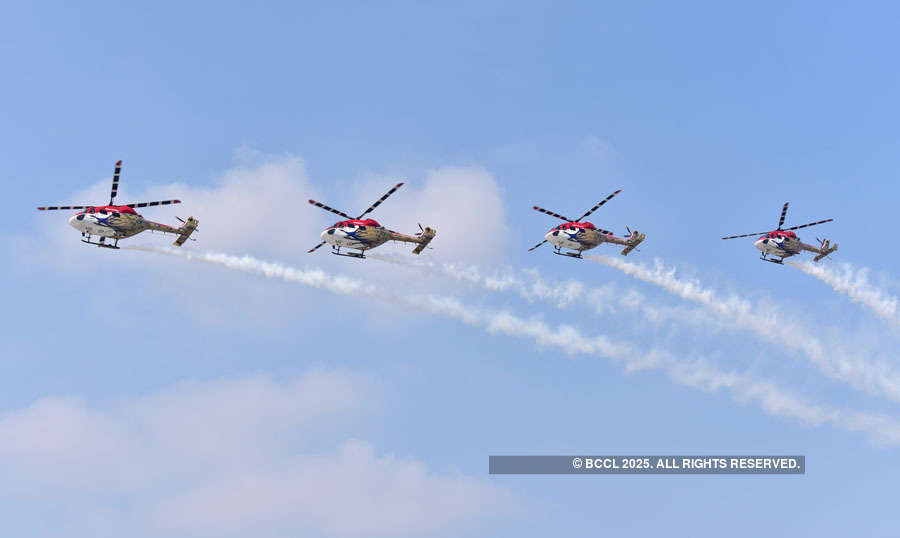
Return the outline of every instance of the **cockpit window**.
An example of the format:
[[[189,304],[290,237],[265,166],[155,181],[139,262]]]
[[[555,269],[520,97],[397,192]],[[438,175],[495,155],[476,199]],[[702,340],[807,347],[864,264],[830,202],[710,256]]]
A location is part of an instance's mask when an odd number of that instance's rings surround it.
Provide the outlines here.
[[[101,215],[107,215],[108,212],[105,210],[101,209],[100,212]]]

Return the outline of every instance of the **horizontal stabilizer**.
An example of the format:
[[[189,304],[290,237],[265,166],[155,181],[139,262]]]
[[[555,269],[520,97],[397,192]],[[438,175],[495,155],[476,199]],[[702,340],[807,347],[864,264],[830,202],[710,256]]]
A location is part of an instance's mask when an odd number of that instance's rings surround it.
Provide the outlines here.
[[[818,255],[814,257],[813,261],[818,262],[838,249],[838,245],[831,246],[827,239],[823,241],[820,251]]]
[[[629,237],[627,241],[629,245],[621,251],[621,255],[626,256],[638,246],[645,238],[645,234],[641,234],[635,229]]]
[[[199,221],[193,217],[189,217],[183,226],[177,229],[181,233],[176,239],[173,244],[180,247],[191,235],[198,227]]]
[[[421,234],[418,235],[419,243],[412,252],[417,255],[421,253],[427,246],[436,235],[436,230],[429,227],[425,227]]]

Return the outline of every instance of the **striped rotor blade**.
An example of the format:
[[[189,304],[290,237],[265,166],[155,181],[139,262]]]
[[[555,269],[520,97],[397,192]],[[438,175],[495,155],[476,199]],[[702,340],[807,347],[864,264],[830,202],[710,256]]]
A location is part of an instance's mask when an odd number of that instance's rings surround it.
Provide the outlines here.
[[[401,187],[405,183],[401,182],[396,185],[388,191],[388,192],[375,202],[357,218],[358,220],[375,209],[391,195]]]
[[[556,213],[542,208],[538,206],[533,206],[534,211],[535,210],[563,220],[569,222],[573,222],[565,216],[560,215]]]
[[[794,230],[813,226],[824,223],[831,222],[835,219],[827,219],[820,221],[806,224],[792,227],[785,229],[788,230]]]
[[[598,232],[605,235],[613,236],[614,234],[613,232],[601,229],[597,229]]]
[[[115,166],[114,173],[111,190],[111,195],[109,205],[112,205],[115,198],[116,198],[122,164],[122,160],[118,160]]]
[[[587,217],[600,207],[610,200],[619,193],[622,191],[618,190],[613,193],[598,203],[578,219],[573,222],[579,222]]]
[[[763,235],[769,232],[759,232],[757,233],[746,234],[731,236],[721,238],[724,239],[722,240],[737,238],[739,238]]]
[[[781,230],[782,225],[783,226],[788,208],[789,202],[785,202],[781,214],[778,226],[778,230]]]
[[[326,243],[324,240],[317,245],[308,251],[308,253],[312,253],[313,252],[322,246],[326,244]]]
[[[351,219],[351,217],[343,212],[336,209],[330,207],[321,203],[310,199],[309,203],[330,212],[334,213],[343,217],[347,219]]]
[[[156,206],[175,204],[181,203],[181,200],[167,200],[163,201],[158,201],[138,203],[126,204],[127,207],[138,208]]]
[[[85,209],[91,206],[82,205],[77,206],[52,206],[38,207],[37,209],[42,211],[47,210],[74,210]]]
[[[529,252],[534,250],[542,245],[548,241],[545,239],[537,244],[533,247],[528,250]]]

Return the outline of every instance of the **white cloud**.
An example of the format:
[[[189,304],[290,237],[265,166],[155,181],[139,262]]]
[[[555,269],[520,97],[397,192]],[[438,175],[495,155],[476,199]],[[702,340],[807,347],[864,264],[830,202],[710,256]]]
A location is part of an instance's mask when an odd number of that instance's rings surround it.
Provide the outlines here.
[[[428,172],[423,181],[409,177],[403,188],[375,211],[375,218],[382,224],[401,233],[419,232],[417,223],[437,229],[437,235],[432,244],[434,251],[426,251],[423,257],[434,256],[444,259],[467,260],[493,260],[501,258],[507,245],[508,229],[506,212],[501,189],[493,175],[484,169],[475,167],[445,166]],[[365,180],[355,187],[356,194],[352,203],[361,212],[391,186],[401,179],[376,176]],[[391,248],[376,252],[391,252],[397,249]]]
[[[257,535],[259,520],[265,520],[283,529],[299,523],[310,523],[329,534],[341,536],[420,535],[457,527],[460,522],[488,515],[497,508],[506,513],[511,507],[507,494],[481,480],[457,476],[445,477],[434,475],[420,462],[400,459],[390,455],[378,456],[370,444],[354,440],[345,441],[333,454],[298,456],[281,468],[250,473],[204,487],[161,501],[150,514],[153,521],[163,522],[164,529],[219,536],[238,536]]]
[[[180,535],[213,536],[232,535],[279,536],[289,529],[339,536],[405,534],[427,534],[470,525],[493,513],[516,509],[510,494],[481,478],[435,474],[423,462],[377,454],[373,446],[347,432],[378,403],[370,381],[345,373],[314,370],[288,383],[278,383],[265,376],[183,384],[143,397],[94,407],[79,399],[50,397],[0,417],[0,467],[3,471],[5,503],[54,500],[54,511],[46,513],[67,537],[105,526],[132,536]]]
[[[210,187],[198,187],[185,184],[169,184],[153,190],[167,197],[179,198],[184,202],[180,211],[187,212],[200,219],[200,233],[198,237],[204,247],[237,249],[251,252],[274,253],[296,257],[318,243],[319,222],[306,200],[320,196],[308,177],[305,161],[295,156],[260,156],[250,162],[233,167],[218,177]]]

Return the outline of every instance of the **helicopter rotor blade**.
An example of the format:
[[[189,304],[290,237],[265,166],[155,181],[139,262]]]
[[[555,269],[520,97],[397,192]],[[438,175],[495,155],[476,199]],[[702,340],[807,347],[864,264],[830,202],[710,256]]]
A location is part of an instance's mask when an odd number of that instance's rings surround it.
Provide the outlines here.
[[[601,201],[599,202],[583,215],[578,219],[573,222],[579,222],[583,219],[587,217],[619,193],[621,192],[621,189],[616,191]]]
[[[835,219],[827,219],[825,220],[819,221],[801,225],[787,228],[786,227],[785,231],[790,230],[794,230],[813,226],[818,225],[824,223],[831,222]]]
[[[724,240],[729,239],[730,239],[747,237],[765,235],[769,232],[757,232],[759,233],[754,233],[738,235],[730,236],[721,238]]]
[[[112,184],[110,200],[109,205],[112,205],[117,194],[118,187],[120,174],[122,166],[122,160],[117,161],[115,166]]]
[[[73,210],[86,209],[92,206],[82,205],[77,206],[47,206],[37,207],[37,209],[42,211],[49,210]]]
[[[545,209],[538,206],[533,206],[534,210],[541,212],[568,222],[574,222],[566,217],[551,211]]]
[[[125,204],[125,206],[135,208],[149,207],[156,206],[176,204],[182,203],[180,200],[166,200],[164,201],[158,201],[137,203]]]
[[[330,212],[334,213],[347,219],[351,219],[351,217],[345,213],[336,209],[330,207],[319,202],[309,199],[309,203]]]
[[[789,202],[785,202],[781,214],[777,230],[781,230],[782,225],[783,226],[788,208]]]
[[[311,249],[307,251],[309,252],[307,253],[311,253],[313,252],[325,244],[327,243],[324,241],[321,242]]]
[[[533,247],[527,250],[529,251],[529,252],[534,250],[541,246],[542,245],[548,241],[546,239],[537,244]]]
[[[361,218],[375,209],[391,195],[399,189],[404,183],[400,182],[392,188],[384,195],[376,201],[356,219],[361,219]]]

